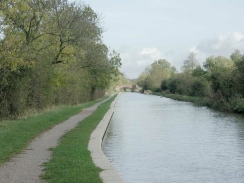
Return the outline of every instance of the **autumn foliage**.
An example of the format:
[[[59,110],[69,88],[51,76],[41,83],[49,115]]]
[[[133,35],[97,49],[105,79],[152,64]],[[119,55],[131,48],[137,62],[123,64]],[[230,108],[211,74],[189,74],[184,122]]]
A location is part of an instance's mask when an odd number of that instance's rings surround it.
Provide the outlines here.
[[[104,89],[108,88],[111,82],[116,78],[119,73],[118,69],[121,65],[119,54],[114,51],[109,50],[102,40],[103,28],[100,16],[93,11],[91,7],[85,4],[80,4],[70,3],[65,0],[2,0],[0,6],[0,119],[14,117],[24,113],[27,109],[42,109],[48,106],[54,105],[75,104],[87,101],[104,95]]]

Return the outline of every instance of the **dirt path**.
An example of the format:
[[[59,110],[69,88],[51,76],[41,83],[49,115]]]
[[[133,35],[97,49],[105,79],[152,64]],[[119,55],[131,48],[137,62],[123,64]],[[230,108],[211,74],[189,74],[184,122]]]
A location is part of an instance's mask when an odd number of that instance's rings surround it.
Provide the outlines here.
[[[43,168],[42,164],[49,161],[51,157],[51,152],[49,149],[57,146],[59,141],[60,137],[66,133],[70,130],[76,127],[78,123],[93,113],[100,104],[108,100],[108,99],[103,101],[96,104],[89,108],[83,109],[82,112],[70,118],[62,123],[55,126],[51,129],[43,133],[34,139],[22,153],[17,155],[7,162],[0,167],[0,183],[38,183],[45,182],[39,177],[42,173]]]

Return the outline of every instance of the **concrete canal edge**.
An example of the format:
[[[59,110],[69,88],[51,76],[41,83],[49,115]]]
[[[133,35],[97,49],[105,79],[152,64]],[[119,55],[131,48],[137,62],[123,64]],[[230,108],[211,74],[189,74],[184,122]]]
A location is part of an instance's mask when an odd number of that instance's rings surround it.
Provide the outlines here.
[[[119,94],[112,103],[111,102],[110,108],[107,112],[94,131],[92,132],[88,146],[89,151],[91,152],[91,156],[93,161],[96,166],[101,168],[103,170],[100,172],[100,176],[103,182],[104,183],[124,183],[120,176],[103,152],[102,149],[102,143],[111,119],[113,115],[114,111],[114,107],[117,101],[120,94]]]

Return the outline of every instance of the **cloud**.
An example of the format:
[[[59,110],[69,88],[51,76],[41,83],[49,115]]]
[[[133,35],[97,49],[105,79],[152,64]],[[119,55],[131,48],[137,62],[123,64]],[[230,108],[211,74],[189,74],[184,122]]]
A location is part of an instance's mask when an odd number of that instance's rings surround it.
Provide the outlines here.
[[[156,48],[144,48],[140,51],[139,55],[140,53],[141,57],[147,58],[146,57],[151,59],[152,60],[158,60],[164,58],[164,57],[163,53]]]
[[[210,39],[202,41],[197,47],[197,49],[204,53],[210,55],[208,56],[214,55],[230,56],[231,53],[234,52],[235,49],[239,49],[240,51],[244,51],[244,32],[228,32],[230,33],[222,34],[218,35]]]
[[[149,55],[154,54],[158,52],[157,48],[143,48],[140,52],[141,55]]]
[[[219,55],[223,56],[228,57],[233,53],[235,49],[239,49],[242,53],[244,50],[244,32],[240,32],[234,31],[236,32],[230,32],[222,34],[217,35],[211,38],[204,40],[197,45],[199,46],[193,46],[189,48],[189,52],[195,52],[198,60],[199,64],[203,64],[204,61],[205,63],[206,58],[213,55],[214,56],[219,56]]]
[[[194,46],[190,48],[189,51],[189,52],[193,52],[197,54],[197,53],[201,52],[196,48],[198,47]]]
[[[207,57],[214,55],[215,56],[220,56],[218,55],[229,57],[233,53],[235,49],[239,49],[242,52],[244,52],[244,32],[229,32],[231,33],[220,34],[208,39],[206,39],[201,42],[196,46],[192,46],[181,51],[182,52],[177,52],[173,49],[167,50],[162,50],[156,47],[146,47],[139,49],[132,49],[127,46],[123,46],[117,50],[120,54],[122,59],[122,66],[121,70],[127,77],[132,78],[137,78],[153,61],[161,59],[167,59],[171,64],[171,65],[176,67],[180,72],[184,61],[187,57],[190,52],[195,52],[198,61],[201,65],[205,62]]]
[[[121,48],[117,50],[120,54],[122,61],[122,63],[121,72],[125,74],[126,77],[131,78],[137,78],[146,68],[150,66],[150,64],[154,62],[155,60],[164,59],[168,60],[171,64],[173,66],[174,66],[180,71],[182,65],[184,60],[187,58],[188,52],[178,53],[177,53],[173,50],[172,49],[165,52],[164,52],[158,48],[154,47],[143,48],[139,50],[130,49],[129,47],[122,46]],[[196,50],[196,47],[192,47],[190,51],[195,51],[198,53],[200,52]]]
[[[145,69],[147,67],[154,61],[159,59],[164,58],[164,57],[163,53],[156,48],[155,47],[149,48],[143,48],[139,50],[130,49],[129,47],[123,46],[121,48],[117,50],[120,54],[122,61],[122,63],[121,72],[125,73],[126,76],[130,78],[137,78]]]

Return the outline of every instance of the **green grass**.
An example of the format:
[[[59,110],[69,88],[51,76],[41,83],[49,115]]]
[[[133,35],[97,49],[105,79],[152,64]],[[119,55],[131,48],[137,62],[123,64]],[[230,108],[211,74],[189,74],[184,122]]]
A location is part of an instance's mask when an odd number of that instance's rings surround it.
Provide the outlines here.
[[[171,99],[180,101],[191,102],[196,105],[199,106],[205,106],[209,107],[211,106],[210,101],[203,97],[199,97],[189,96],[176,94],[172,94],[161,92],[155,92],[152,94],[162,96],[167,98],[171,98]]]
[[[191,102],[196,105],[199,106],[206,106],[210,108],[225,112],[236,113],[244,114],[244,98],[234,97],[230,98],[225,102],[224,103],[220,100],[217,98],[199,97],[182,95],[176,94],[172,94],[164,92],[154,92],[153,94],[180,101]]]
[[[67,133],[61,138],[60,143],[56,148],[52,149],[52,158],[49,163],[45,163],[45,173],[42,177],[48,181],[48,183],[103,183],[99,177],[100,169],[94,165],[88,147],[90,136],[93,131],[102,119],[103,117],[110,107],[111,102],[113,101],[116,95],[109,100],[99,106],[95,112],[80,123],[76,128],[72,130]]]
[[[208,104],[206,99],[202,97],[198,97],[188,96],[182,95],[172,94],[168,94],[164,96],[170,98],[171,98],[176,100],[190,102],[194,103],[194,104],[202,106],[202,105],[207,106],[209,106],[209,104]]]
[[[21,119],[10,121],[4,121],[0,122],[0,165],[7,161],[14,155],[21,152],[28,144],[32,140],[39,134],[66,120],[70,117],[80,112],[84,108],[88,107],[106,98],[103,98],[96,101],[91,102],[75,106],[69,106],[61,107],[57,109],[50,111],[43,112],[39,114],[27,117],[26,119]]]
[[[191,102],[195,105],[200,106],[206,106],[210,108],[225,112],[238,113],[244,113],[244,98],[231,98],[228,102],[224,103],[217,99],[212,99],[205,97],[198,97],[182,95],[177,94],[173,94],[162,92],[154,92],[153,94],[180,101]]]

